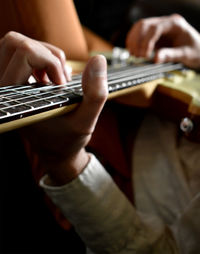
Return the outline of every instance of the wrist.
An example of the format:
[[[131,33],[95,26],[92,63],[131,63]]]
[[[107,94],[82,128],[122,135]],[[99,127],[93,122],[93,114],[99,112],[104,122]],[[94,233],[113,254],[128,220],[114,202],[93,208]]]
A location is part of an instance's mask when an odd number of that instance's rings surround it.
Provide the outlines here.
[[[56,186],[60,185],[64,185],[68,183],[77,177],[84,170],[88,163],[90,159],[90,155],[84,150],[86,149],[81,149],[80,152],[75,155],[69,159],[58,161],[55,163],[50,162],[45,165],[46,171],[49,176],[50,182],[51,180],[51,185],[56,185]]]

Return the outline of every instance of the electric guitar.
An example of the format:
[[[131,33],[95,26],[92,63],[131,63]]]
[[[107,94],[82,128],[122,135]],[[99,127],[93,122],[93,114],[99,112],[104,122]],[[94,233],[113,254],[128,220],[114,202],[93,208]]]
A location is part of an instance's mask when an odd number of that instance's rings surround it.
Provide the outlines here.
[[[149,107],[151,104],[154,93],[162,93],[188,104],[187,111],[192,114],[200,115],[200,76],[192,70],[185,69],[182,64],[166,63],[164,64],[134,64],[111,68],[108,69],[108,81],[109,99],[116,98],[123,103],[141,107]],[[83,94],[81,86],[81,73],[73,76],[72,81],[64,85],[57,86],[52,84],[44,84],[38,83],[0,87],[0,133],[12,130],[30,124],[66,113],[74,109],[81,100]]]

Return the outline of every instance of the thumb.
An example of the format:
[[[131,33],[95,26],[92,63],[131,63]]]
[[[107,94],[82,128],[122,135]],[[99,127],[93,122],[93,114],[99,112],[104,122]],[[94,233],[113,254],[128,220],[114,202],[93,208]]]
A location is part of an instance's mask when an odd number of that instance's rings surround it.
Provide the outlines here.
[[[94,57],[90,59],[83,73],[82,80],[83,95],[83,99],[80,105],[76,111],[74,116],[81,125],[82,133],[87,134],[91,134],[94,129],[100,113],[107,98],[108,93],[107,78],[107,65],[105,57],[101,55]]]

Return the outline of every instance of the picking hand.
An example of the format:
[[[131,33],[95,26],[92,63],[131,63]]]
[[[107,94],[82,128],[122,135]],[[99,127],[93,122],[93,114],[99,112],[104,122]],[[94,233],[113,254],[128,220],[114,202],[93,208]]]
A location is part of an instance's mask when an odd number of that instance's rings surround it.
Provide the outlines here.
[[[155,50],[155,61],[159,63],[172,61],[175,62],[181,62],[189,67],[194,68],[200,68],[200,35],[184,18],[177,14],[173,14],[175,15],[152,18],[143,19],[137,22],[131,29],[128,34],[126,42],[127,46],[131,53],[138,57],[145,57],[149,58]]]

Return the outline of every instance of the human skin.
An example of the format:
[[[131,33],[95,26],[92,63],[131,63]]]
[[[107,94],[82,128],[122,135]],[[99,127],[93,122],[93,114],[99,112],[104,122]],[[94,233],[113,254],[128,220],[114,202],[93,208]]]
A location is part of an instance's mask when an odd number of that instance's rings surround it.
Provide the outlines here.
[[[131,53],[138,57],[151,57],[154,52],[155,54],[155,62],[160,63],[172,61],[175,62],[181,62],[187,66],[193,68],[200,69],[200,34],[181,16],[177,14],[170,15],[172,16],[155,17],[151,18],[143,19],[137,22],[130,30],[127,36],[126,43],[127,47]]]
[[[91,156],[86,152],[85,147],[90,140],[100,113],[107,98],[108,93],[107,80],[107,66],[105,57],[101,56],[95,56],[89,60],[87,65],[83,73],[82,78],[83,98],[81,103],[70,113],[45,121],[40,122],[29,127],[27,127],[22,130],[22,134],[28,139],[34,152],[38,155],[40,165],[43,167],[48,174],[53,184],[58,185],[62,185],[67,183],[79,175],[86,166]]]
[[[0,41],[0,81],[1,85],[18,84],[23,84],[28,81],[29,75],[34,75],[37,80],[44,82],[51,80],[53,83],[58,84],[66,83],[71,78],[69,69],[66,65],[66,58],[64,52],[60,49],[54,46],[47,43],[37,41],[29,38],[19,33],[15,32],[8,32]]]
[[[25,136],[29,141],[33,150],[38,154],[39,161],[43,166],[55,184],[64,184],[70,181],[74,178],[82,171],[89,161],[89,154],[86,152],[85,147],[89,141],[94,130],[98,117],[107,98],[108,91],[107,86],[107,66],[105,57],[101,56],[95,56],[89,60],[83,73],[82,77],[83,99],[79,106],[72,112],[68,114],[21,129],[21,134]],[[28,81],[31,74],[39,81],[45,82],[50,81],[57,85],[65,83],[71,79],[69,69],[66,65],[66,58],[64,52],[58,48],[47,43],[37,41],[15,32],[8,32],[0,41],[0,77],[1,85],[19,84],[23,84]]]

